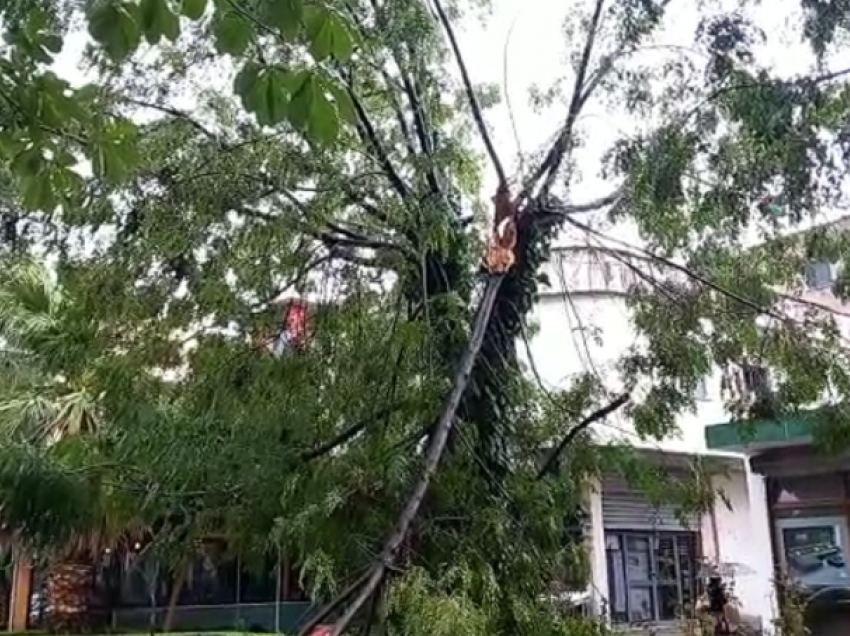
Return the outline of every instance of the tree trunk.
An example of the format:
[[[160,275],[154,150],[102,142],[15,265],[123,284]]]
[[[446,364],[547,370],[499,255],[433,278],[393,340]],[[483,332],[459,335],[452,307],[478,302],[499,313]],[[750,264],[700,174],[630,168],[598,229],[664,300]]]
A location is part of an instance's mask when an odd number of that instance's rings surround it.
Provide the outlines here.
[[[47,573],[46,590],[46,612],[47,624],[50,631],[60,633],[85,632],[91,625],[91,615],[95,576],[95,568],[93,562],[85,557],[79,556],[74,559],[51,564]]]
[[[163,631],[168,632],[173,629],[176,616],[177,605],[181,591],[185,583],[190,565],[184,563],[178,568],[169,599],[167,610],[163,622]]]

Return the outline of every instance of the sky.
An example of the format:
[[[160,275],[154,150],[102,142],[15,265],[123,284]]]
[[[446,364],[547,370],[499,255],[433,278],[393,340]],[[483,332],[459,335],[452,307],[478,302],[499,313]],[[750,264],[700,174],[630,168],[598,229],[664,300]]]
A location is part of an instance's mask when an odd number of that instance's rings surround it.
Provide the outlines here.
[[[531,103],[530,93],[532,86],[547,88],[561,78],[567,90],[574,79],[567,57],[570,45],[577,46],[582,42],[569,42],[564,28],[567,18],[590,6],[594,0],[490,0],[490,11],[485,21],[479,15],[468,17],[456,26],[462,51],[474,81],[497,84],[503,94],[502,102],[487,112],[486,116],[502,161],[513,175],[517,175],[519,146],[526,153],[545,147],[551,142],[565,116],[570,91],[549,107],[537,112]],[[568,194],[570,201],[578,203],[605,195],[613,190],[613,185],[598,176],[600,157],[616,138],[636,133],[642,125],[617,107],[590,101],[580,122],[592,142],[577,154],[581,177]],[[758,24],[768,36],[768,43],[759,50],[759,58],[788,76],[808,71],[813,62],[813,55],[799,37],[800,0],[765,0],[761,2],[747,2],[747,13],[755,16]],[[665,26],[653,43],[686,47],[692,45],[702,6],[702,12],[734,8],[740,4],[739,0],[670,0]],[[57,63],[57,72],[77,85],[87,79],[79,68],[80,55],[86,40],[85,32],[78,32],[66,39],[66,47]],[[487,201],[495,190],[496,177],[487,163],[481,197]],[[849,51],[828,60],[830,69],[850,66]],[[618,228],[618,236],[631,241],[640,241],[631,228]],[[660,63],[664,56],[677,55],[672,48],[651,59]],[[192,99],[187,97],[185,103],[171,104],[178,107],[192,106]],[[227,84],[226,79],[211,77],[203,80]],[[824,221],[836,216],[836,212],[826,214]],[[483,154],[483,148],[476,135],[476,141]]]
[[[563,24],[576,7],[588,7],[593,0],[493,0],[493,11],[485,29],[469,20],[462,27],[461,45],[473,78],[478,81],[495,82],[509,98],[510,110],[504,101],[487,114],[503,162],[516,166],[517,143],[511,122],[512,111],[523,150],[527,153],[548,143],[565,117],[569,95],[566,90],[565,100],[537,113],[530,103],[529,94],[532,85],[548,86],[563,76],[570,87],[574,76],[566,58],[568,43]],[[767,37],[764,45],[758,48],[758,59],[786,77],[810,72],[815,58],[800,36],[802,17],[799,0],[765,0],[761,2],[747,2],[746,14],[753,17]],[[586,108],[581,122],[593,142],[590,148],[578,155],[581,178],[568,195],[572,202],[579,203],[606,195],[613,190],[612,184],[599,177],[598,170],[601,155],[617,137],[634,134],[641,126],[622,110],[591,101]],[[658,45],[692,46],[701,15],[713,11],[734,9],[742,3],[735,0],[700,1],[696,0],[671,0],[663,28],[652,43]],[[827,66],[831,69],[850,67],[850,46],[845,51],[828,57]],[[615,229],[613,233],[630,242],[641,243],[633,228],[624,226]],[[497,181],[492,169],[487,170],[484,192],[493,192]],[[818,222],[828,221],[847,213],[846,209],[823,212]],[[678,55],[669,51],[662,56]],[[664,58],[647,58],[660,62]]]

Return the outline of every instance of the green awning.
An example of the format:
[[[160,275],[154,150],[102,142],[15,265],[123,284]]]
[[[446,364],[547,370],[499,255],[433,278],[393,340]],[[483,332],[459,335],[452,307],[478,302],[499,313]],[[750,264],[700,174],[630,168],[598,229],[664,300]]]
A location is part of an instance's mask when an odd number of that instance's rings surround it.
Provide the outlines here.
[[[813,421],[812,415],[798,415],[772,420],[734,421],[710,425],[705,428],[705,436],[707,447],[714,450],[739,451],[751,451],[777,447],[797,445],[810,443],[812,439]]]

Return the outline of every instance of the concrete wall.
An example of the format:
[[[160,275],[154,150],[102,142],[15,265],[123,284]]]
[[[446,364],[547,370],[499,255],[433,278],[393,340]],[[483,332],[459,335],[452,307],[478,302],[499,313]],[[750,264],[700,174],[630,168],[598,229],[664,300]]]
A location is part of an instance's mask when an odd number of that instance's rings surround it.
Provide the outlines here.
[[[712,486],[724,496],[717,496],[714,511],[716,535],[710,515],[704,515],[702,532],[704,554],[711,560],[739,566],[746,572],[735,578],[735,591],[742,604],[741,609],[744,614],[761,617],[763,626],[769,629],[775,617],[776,606],[773,588],[774,569],[770,528],[765,489],[764,478],[748,470],[743,472],[732,472],[712,477]]]

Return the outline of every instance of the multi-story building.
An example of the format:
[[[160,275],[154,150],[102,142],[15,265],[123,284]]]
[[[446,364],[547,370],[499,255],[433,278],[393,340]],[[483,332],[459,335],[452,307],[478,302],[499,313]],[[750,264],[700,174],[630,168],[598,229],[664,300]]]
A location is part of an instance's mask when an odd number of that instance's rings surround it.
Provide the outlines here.
[[[657,442],[642,440],[620,411],[593,425],[592,431],[601,443],[623,443],[638,447],[641,454],[673,475],[698,459],[718,494],[709,510],[684,520],[673,505],[652,505],[648,496],[613,475],[601,479],[589,492],[593,607],[615,623],[668,625],[675,634],[682,610],[692,604],[699,587],[699,572],[709,561],[734,578],[735,591],[747,620],[770,632],[778,612],[774,583],[778,566],[787,566],[797,582],[820,589],[831,585],[829,594],[850,597],[850,570],[845,563],[850,515],[850,492],[847,485],[850,462],[817,460],[809,448],[811,423],[807,420],[756,423],[754,436],[747,436],[724,408],[724,388],[719,371],[706,376],[695,391],[696,411],[680,416],[678,437]],[[658,267],[638,252],[583,246],[556,248],[547,269],[549,283],[534,312],[537,330],[530,347],[537,376],[551,389],[567,386],[572,375],[592,371],[615,391],[618,374],[614,364],[637,339],[626,300],[641,272],[658,272]],[[841,313],[842,305],[830,292],[836,267],[830,263],[812,263],[805,275],[803,298]],[[740,381],[755,392],[769,381],[769,369],[742,366]]]

